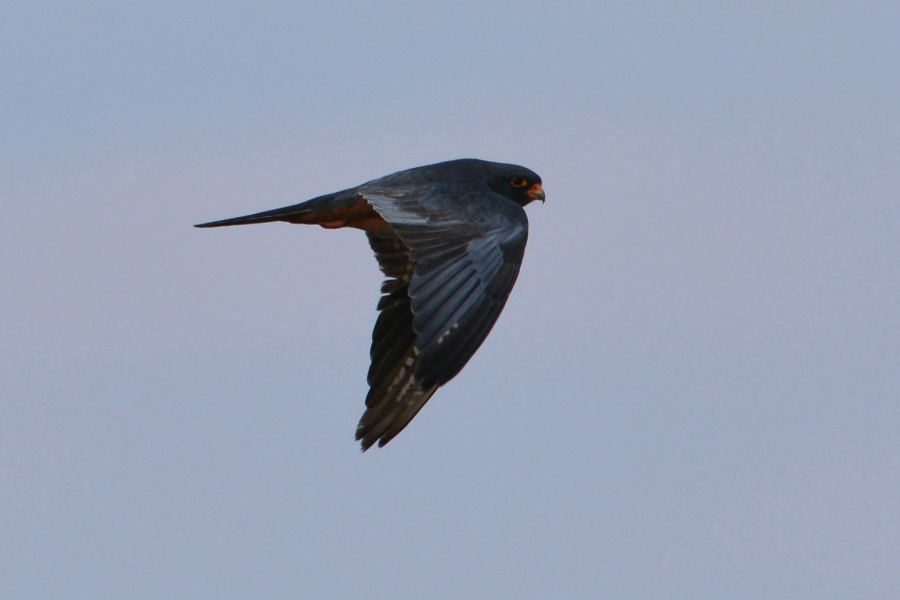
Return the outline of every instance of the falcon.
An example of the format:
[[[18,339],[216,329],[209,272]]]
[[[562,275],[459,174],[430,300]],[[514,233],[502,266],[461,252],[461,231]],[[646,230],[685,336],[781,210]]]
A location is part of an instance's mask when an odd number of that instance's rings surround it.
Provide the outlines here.
[[[535,200],[545,200],[541,177],[523,166],[472,159],[459,159],[396,172],[349,189],[321,196],[298,204],[244,216],[195,225],[202,228],[280,221],[297,224],[315,224],[328,229],[348,227],[364,230],[385,278],[377,307],[379,314],[372,335],[366,409],[355,432],[364,452],[376,443],[382,447],[404,429],[438,388],[456,376],[485,339],[497,319],[517,278],[527,239],[528,221],[523,207]]]

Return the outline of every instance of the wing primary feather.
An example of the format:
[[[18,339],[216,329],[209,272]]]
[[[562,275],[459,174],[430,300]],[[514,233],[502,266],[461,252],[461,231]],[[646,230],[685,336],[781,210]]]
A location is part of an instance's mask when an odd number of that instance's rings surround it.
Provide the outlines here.
[[[496,321],[515,280],[527,237],[527,219],[519,207],[506,204],[507,200],[476,194],[463,198],[443,189],[424,193],[421,189],[403,190],[364,186],[358,192],[390,224],[392,236],[369,234],[370,244],[386,277],[378,304],[380,314],[373,332],[366,408],[355,433],[364,451],[376,443],[383,447],[408,424],[439,387],[458,373],[484,341]],[[468,202],[464,211],[458,209],[462,202]]]

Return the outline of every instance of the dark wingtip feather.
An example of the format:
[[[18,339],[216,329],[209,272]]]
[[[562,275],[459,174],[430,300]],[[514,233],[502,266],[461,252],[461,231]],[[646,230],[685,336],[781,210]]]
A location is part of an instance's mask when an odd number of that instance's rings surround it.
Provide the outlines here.
[[[416,385],[411,395],[403,395],[396,397],[371,396],[372,402],[360,420],[356,432],[356,440],[360,441],[362,452],[366,451],[377,443],[379,447],[383,447],[401,432],[418,413],[436,391],[438,386],[432,386],[426,389]],[[411,374],[404,380],[408,383],[415,380]]]

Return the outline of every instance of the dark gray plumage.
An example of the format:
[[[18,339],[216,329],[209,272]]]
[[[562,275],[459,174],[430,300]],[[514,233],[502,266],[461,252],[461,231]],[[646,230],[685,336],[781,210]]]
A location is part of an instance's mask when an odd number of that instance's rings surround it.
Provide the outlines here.
[[[382,271],[386,277],[378,307],[380,313],[373,332],[366,407],[355,434],[364,451],[377,442],[382,447],[404,428],[440,386],[455,376],[480,346],[499,316],[518,274],[527,239],[528,221],[522,207],[536,199],[545,199],[540,176],[525,167],[472,159],[462,159],[401,171],[352,188],[279,209],[198,225],[205,227],[279,221],[320,225],[327,228],[354,227],[365,230]]]

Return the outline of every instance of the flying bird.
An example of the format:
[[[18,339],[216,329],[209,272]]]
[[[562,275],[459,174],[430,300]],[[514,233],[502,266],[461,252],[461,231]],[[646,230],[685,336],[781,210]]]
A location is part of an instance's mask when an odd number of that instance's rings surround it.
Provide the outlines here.
[[[355,431],[364,452],[377,442],[382,447],[395,437],[414,417],[440,386],[456,376],[482,343],[496,321],[517,278],[527,239],[528,221],[523,207],[534,200],[545,200],[541,177],[523,166],[472,159],[459,159],[400,171],[345,190],[320,196],[302,203],[249,215],[195,225],[202,228],[281,221],[298,224],[316,224],[328,229],[350,227],[364,230],[386,280],[382,283],[378,317],[372,335],[366,409]]]

